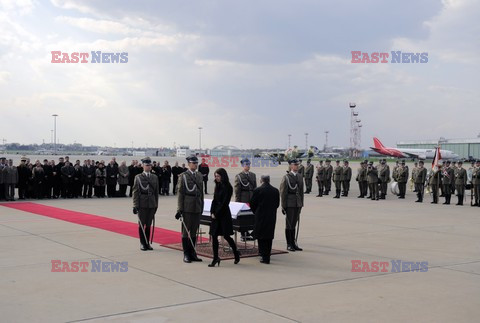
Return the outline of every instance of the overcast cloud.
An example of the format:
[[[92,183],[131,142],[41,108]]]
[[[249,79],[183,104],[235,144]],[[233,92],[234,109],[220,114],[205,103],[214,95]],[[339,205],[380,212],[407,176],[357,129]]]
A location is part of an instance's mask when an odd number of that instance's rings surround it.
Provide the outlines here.
[[[292,134],[292,143],[304,147],[304,132],[310,133],[309,144],[323,147],[324,131],[329,130],[329,145],[349,146],[349,102],[356,102],[363,123],[362,147],[371,146],[372,136],[378,136],[388,146],[402,140],[475,137],[479,132],[480,83],[477,75],[479,71],[480,1],[470,0],[385,2],[381,0],[357,1],[144,1],[0,0],[0,99],[1,115],[0,136],[11,142],[32,143],[50,142],[54,113],[58,113],[58,136],[61,143],[74,143],[125,146],[171,147],[175,143],[198,147],[198,126],[203,126],[202,147],[231,144],[243,148],[287,147],[287,134]],[[354,64],[350,62],[352,49],[367,52],[428,52],[428,64]],[[128,52],[128,64],[52,64],[50,51],[67,52]]]

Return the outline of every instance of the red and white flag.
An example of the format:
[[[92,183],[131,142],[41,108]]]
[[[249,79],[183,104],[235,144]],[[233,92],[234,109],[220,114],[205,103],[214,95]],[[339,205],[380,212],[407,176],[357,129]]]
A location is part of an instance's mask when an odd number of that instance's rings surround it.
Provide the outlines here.
[[[441,159],[440,146],[437,146],[435,153],[434,158],[432,162],[432,170],[434,170],[436,166],[437,167],[439,162],[442,158]]]

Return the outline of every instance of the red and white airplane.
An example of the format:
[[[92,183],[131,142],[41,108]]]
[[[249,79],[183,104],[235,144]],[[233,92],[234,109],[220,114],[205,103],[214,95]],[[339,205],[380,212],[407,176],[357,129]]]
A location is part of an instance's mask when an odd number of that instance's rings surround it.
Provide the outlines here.
[[[383,155],[388,156],[399,158],[413,158],[425,160],[426,159],[434,159],[436,148],[429,149],[395,148],[385,147],[378,138],[374,137],[373,139],[374,143],[374,147],[369,147],[373,150],[378,153]],[[456,154],[451,151],[447,150],[440,150],[441,155],[443,159],[458,159],[459,155]]]

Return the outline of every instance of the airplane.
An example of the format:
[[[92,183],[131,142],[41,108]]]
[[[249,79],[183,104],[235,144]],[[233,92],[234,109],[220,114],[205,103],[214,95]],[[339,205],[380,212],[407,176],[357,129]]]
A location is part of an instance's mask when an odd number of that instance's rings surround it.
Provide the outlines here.
[[[399,148],[385,147],[378,138],[374,137],[373,139],[374,143],[374,147],[369,147],[374,151],[382,155],[400,158],[414,158],[423,160],[428,159],[433,159],[435,154],[436,148],[428,149]],[[456,154],[451,151],[441,149],[440,152],[442,159],[458,159],[459,155]]]

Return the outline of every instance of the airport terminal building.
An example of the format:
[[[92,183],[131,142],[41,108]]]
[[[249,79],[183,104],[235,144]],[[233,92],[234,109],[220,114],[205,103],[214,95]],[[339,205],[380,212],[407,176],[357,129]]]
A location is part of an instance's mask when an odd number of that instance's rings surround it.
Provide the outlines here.
[[[468,158],[471,156],[474,158],[480,158],[480,136],[479,138],[465,139],[446,139],[436,140],[414,141],[402,141],[397,143],[397,148],[403,148],[428,149],[435,148],[440,142],[441,149],[449,150],[457,154],[462,158]]]

